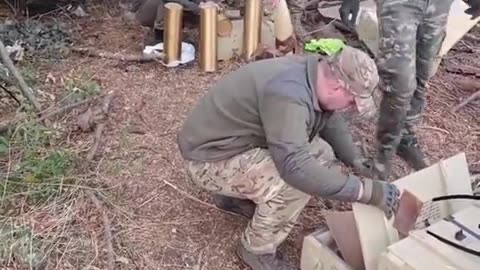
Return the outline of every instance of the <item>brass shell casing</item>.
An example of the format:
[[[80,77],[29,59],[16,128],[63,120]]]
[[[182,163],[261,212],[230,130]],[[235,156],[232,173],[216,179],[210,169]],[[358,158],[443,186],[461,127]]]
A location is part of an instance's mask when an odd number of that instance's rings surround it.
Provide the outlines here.
[[[243,48],[243,52],[245,59],[249,60],[257,49],[259,44],[261,40],[261,30],[263,9],[262,6],[262,0],[246,0],[245,7],[244,25]]]
[[[176,3],[171,2],[164,5],[165,9],[164,10],[165,14],[164,19],[165,28],[164,26],[164,40],[165,62],[168,64],[174,61],[178,61],[181,59],[182,43],[181,45],[182,36],[182,32],[183,24],[182,26],[183,6]]]
[[[217,5],[210,1],[205,3],[200,4],[200,43],[199,62],[201,70],[207,72],[213,72],[217,70]]]

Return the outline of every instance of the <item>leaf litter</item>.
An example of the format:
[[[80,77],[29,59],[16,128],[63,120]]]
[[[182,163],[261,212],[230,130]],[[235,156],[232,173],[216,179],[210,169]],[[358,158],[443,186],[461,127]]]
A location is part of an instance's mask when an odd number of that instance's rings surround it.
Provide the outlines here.
[[[176,144],[176,134],[190,109],[201,96],[208,91],[209,86],[224,75],[244,64],[241,60],[219,63],[219,73],[207,74],[200,72],[197,65],[184,68],[168,69],[156,63],[127,64],[112,60],[85,58],[73,54],[69,58],[53,63],[43,62],[39,64],[41,76],[87,73],[101,86],[101,92],[116,91],[117,95],[111,106],[111,117],[104,132],[105,142],[101,145],[103,156],[96,160],[95,169],[75,184],[70,196],[62,197],[63,209],[54,204],[47,204],[36,208],[33,223],[25,218],[27,211],[8,226],[23,229],[21,225],[29,224],[29,243],[35,246],[34,237],[51,239],[51,249],[58,251],[49,253],[57,267],[63,269],[85,268],[100,269],[106,265],[107,258],[102,237],[102,217],[78,185],[93,186],[102,189],[101,198],[112,223],[112,239],[116,265],[121,269],[245,269],[233,251],[248,220],[213,209],[210,194],[198,188],[188,180]],[[473,52],[463,49],[464,45],[461,41],[447,56],[431,83],[424,120],[418,131],[420,139],[430,159],[434,161],[451,156],[461,151],[465,152],[472,171],[480,170],[480,151],[478,143],[480,134],[480,103],[476,100],[454,114],[449,110],[468,96],[469,92],[454,83],[459,79],[475,80],[474,76],[448,72],[447,68],[450,63],[477,66]],[[92,18],[76,20],[82,27],[80,45],[94,45],[103,50],[134,53],[141,49],[145,31],[118,17],[103,17],[93,13]],[[280,250],[298,264],[303,237],[324,223],[324,215],[327,211],[349,209],[349,205],[313,198],[303,212],[297,225]],[[369,154],[374,154],[374,124],[352,117],[352,129],[358,145],[364,136]],[[91,135],[84,133],[74,133],[68,140],[81,154],[92,141]],[[395,174],[400,177],[412,171],[396,157]],[[68,131],[71,116],[57,120]],[[477,26],[471,33],[478,35],[480,30]],[[200,204],[190,197],[206,202]],[[466,45],[477,48],[480,44]]]

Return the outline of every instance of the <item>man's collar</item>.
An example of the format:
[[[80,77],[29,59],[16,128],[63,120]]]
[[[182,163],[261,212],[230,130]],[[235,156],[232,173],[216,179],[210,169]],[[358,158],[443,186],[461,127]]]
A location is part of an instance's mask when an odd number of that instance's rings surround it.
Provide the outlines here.
[[[307,81],[312,91],[312,95],[314,110],[317,111],[322,111],[319,105],[319,103],[317,95],[317,83],[318,65],[320,60],[321,62],[321,56],[312,54],[313,55],[307,55],[307,59],[306,63],[307,67]]]

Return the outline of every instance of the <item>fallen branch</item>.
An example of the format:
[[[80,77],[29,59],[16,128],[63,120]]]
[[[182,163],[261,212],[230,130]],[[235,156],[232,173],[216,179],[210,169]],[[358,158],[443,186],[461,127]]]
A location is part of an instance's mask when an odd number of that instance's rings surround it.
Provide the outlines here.
[[[46,112],[44,111],[39,114],[43,115],[35,121],[40,122],[46,120],[51,117],[64,114],[75,108],[91,102],[94,101],[99,98],[103,96],[101,95],[102,96],[98,96],[87,99],[71,104],[69,104],[57,109],[50,112]],[[24,117],[21,118],[16,120],[13,120],[8,123],[1,126],[0,127],[0,134],[3,134],[7,132],[13,128],[21,121],[27,119]]]
[[[66,9],[67,7],[72,5],[71,4],[66,4],[61,6],[59,5],[56,6],[58,7],[54,9],[47,12],[38,14],[33,16],[28,19],[32,20],[37,20],[45,16],[51,15],[59,11],[65,11],[65,7]]]
[[[304,37],[320,32],[321,32],[327,29],[331,26],[332,26],[332,25],[335,20],[333,20],[323,26],[315,30],[313,30],[304,34],[304,35],[301,36]]]
[[[105,128],[105,123],[101,123],[96,126],[95,131],[94,139],[94,143],[87,156],[87,160],[92,161],[96,153],[101,141],[101,137]]]
[[[37,112],[41,112],[41,108],[40,104],[30,91],[31,91],[20,73],[11,60],[2,41],[0,41],[0,56],[2,61],[6,67],[7,68],[18,83],[19,87],[23,94],[32,104]]]
[[[112,242],[111,224],[109,219],[102,206],[102,204],[100,201],[96,196],[91,190],[86,190],[86,192],[90,199],[93,203],[97,209],[102,215],[104,230],[104,235],[107,251],[108,264],[107,267],[108,270],[113,270],[115,266],[115,259]]]
[[[14,16],[15,18],[17,14],[17,11],[15,7],[7,0],[3,0],[3,1],[8,7],[12,12]]]
[[[477,90],[476,92],[471,95],[462,102],[456,106],[452,109],[452,112],[456,112],[466,105],[470,102],[478,98],[480,98],[480,90]]]
[[[87,156],[87,160],[91,161],[94,158],[101,141],[101,138],[106,125],[106,119],[104,119],[104,121],[100,123],[97,124],[95,128],[94,143]],[[114,95],[113,91],[104,97],[104,98],[101,105],[101,112],[107,115],[109,110],[110,104],[114,96]]]
[[[20,105],[21,105],[21,103],[13,93],[5,87],[4,86],[0,84],[0,88],[1,88],[13,99]]]
[[[49,112],[47,111],[42,112],[42,116],[39,119],[39,121],[42,121],[54,116],[65,113],[75,108],[91,102],[96,100],[101,97],[103,97],[106,95],[99,95],[101,96],[96,96],[70,104],[66,105],[55,110]]]
[[[448,65],[446,68],[447,71],[451,73],[461,74],[468,75],[473,75],[477,77],[480,76],[480,68],[475,67],[471,66],[461,65]]]
[[[451,110],[451,112],[455,112],[457,111],[466,105],[470,102],[479,97],[480,97],[480,83],[476,81],[472,80],[465,79],[454,82],[465,91],[476,91],[472,94],[462,102],[456,106]]]
[[[442,132],[449,135],[453,135],[452,134],[450,131],[440,128],[432,126],[428,126],[424,125],[426,126],[419,126],[420,129],[428,129],[437,131]]]
[[[184,196],[196,202],[208,207],[221,211],[225,213],[237,216],[241,216],[232,212],[226,211],[215,206],[211,204],[205,202],[197,198],[182,190],[168,181],[167,180],[163,180],[165,184],[176,190],[178,192]]]
[[[480,89],[480,82],[474,80],[468,79],[463,79],[455,81],[455,85],[456,84],[466,91],[475,91],[479,89]]]
[[[139,63],[148,62],[162,60],[162,57],[153,55],[128,55],[117,53],[103,52],[93,48],[72,48],[72,51],[75,52],[88,56],[93,57],[97,57],[118,60],[128,62],[141,62]]]

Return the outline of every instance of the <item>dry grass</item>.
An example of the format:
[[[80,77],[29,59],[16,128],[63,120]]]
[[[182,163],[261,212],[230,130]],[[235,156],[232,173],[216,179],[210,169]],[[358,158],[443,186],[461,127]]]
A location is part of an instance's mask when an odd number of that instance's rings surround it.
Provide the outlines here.
[[[78,152],[66,142],[64,135],[54,128],[48,128],[29,121],[19,124],[9,138],[3,137],[0,158],[0,170],[2,174],[0,205],[0,265],[14,269],[28,269],[41,266],[47,269],[77,269],[77,265],[92,266],[98,263],[97,258],[103,256],[101,249],[102,243],[98,243],[99,225],[99,214],[85,195],[85,191],[102,191],[100,185],[93,180],[94,172],[79,170],[82,166],[82,159],[78,157]]]
[[[139,64],[128,64],[110,60],[83,57],[73,54],[68,58],[53,64],[47,61],[37,63],[40,78],[57,78],[39,87],[56,96],[55,100],[48,101],[52,104],[76,95],[68,82],[83,89],[97,89],[89,84],[95,82],[103,94],[115,89],[117,95],[111,105],[111,114],[99,152],[103,154],[92,164],[85,164],[83,158],[92,144],[93,136],[74,129],[74,119],[70,116],[55,120],[53,130],[60,135],[49,145],[41,148],[48,152],[59,148],[70,151],[82,161],[63,178],[70,181],[59,188],[57,183],[53,194],[38,205],[22,203],[22,199],[30,195],[31,189],[12,205],[2,205],[2,209],[13,209],[14,213],[2,213],[2,228],[24,232],[24,238],[8,234],[8,247],[14,246],[13,242],[22,242],[23,252],[34,251],[46,257],[47,269],[106,269],[107,256],[103,230],[103,216],[87,196],[85,190],[101,191],[100,196],[104,209],[111,223],[112,242],[117,269],[234,269],[246,269],[232,252],[248,220],[214,209],[209,193],[198,188],[186,179],[176,144],[176,133],[193,104],[221,76],[239,67],[237,62],[220,63],[220,72],[213,74],[201,73],[196,65],[172,69],[153,63]],[[464,44],[458,44],[448,57],[433,80],[424,122],[419,130],[420,137],[430,158],[434,161],[464,151],[472,168],[478,168],[480,161],[479,138],[480,134],[479,101],[473,102],[457,113],[451,113],[448,108],[452,108],[469,94],[454,84],[460,75],[448,73],[445,67],[455,61],[478,67],[473,52],[462,52]],[[118,17],[99,16],[105,11],[97,7],[92,18],[74,20],[81,29],[77,46],[91,46],[112,52],[139,52],[142,48],[144,30]],[[292,261],[298,262],[303,236],[314,230],[324,222],[324,213],[333,209],[345,209],[349,206],[313,199],[303,212],[297,226],[281,249]],[[368,150],[373,153],[373,139],[374,125],[354,120],[352,126],[356,138],[368,137]],[[1,172],[11,172],[23,155],[21,150],[12,151],[6,156],[2,156]],[[10,252],[2,263],[12,268],[20,268],[21,258]],[[403,162],[396,160],[395,173],[401,177],[410,172]],[[469,44],[477,49],[479,44]],[[77,109],[71,115],[79,114]]]

